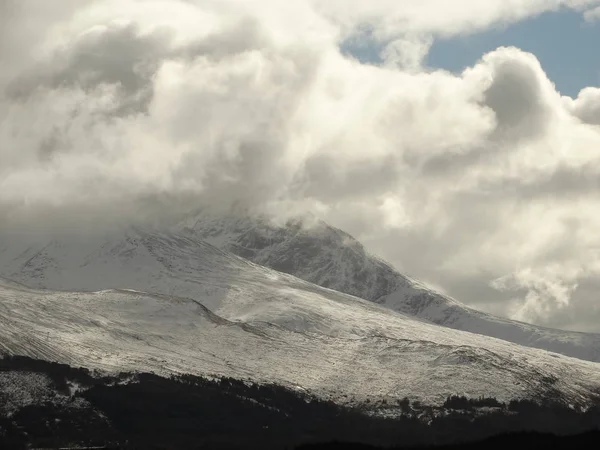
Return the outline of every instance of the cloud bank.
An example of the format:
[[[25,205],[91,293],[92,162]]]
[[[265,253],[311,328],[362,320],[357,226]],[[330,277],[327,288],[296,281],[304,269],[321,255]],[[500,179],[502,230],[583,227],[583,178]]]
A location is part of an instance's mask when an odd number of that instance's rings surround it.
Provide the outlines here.
[[[560,96],[534,55],[512,48],[499,48],[459,75],[422,68],[422,61],[435,37],[471,32],[567,6],[593,17],[598,1],[520,0],[460,1],[422,0],[418,2],[376,1],[132,0],[62,1],[57,5],[35,0],[3,0],[0,15],[0,228],[89,228],[160,219],[203,202],[223,206],[238,204],[282,214],[312,211],[363,240],[373,250],[404,270],[437,286],[469,304],[518,319],[555,326],[599,331],[600,312],[594,287],[600,280],[598,191],[600,180],[600,89],[584,88],[576,99]],[[342,41],[364,38],[381,41],[383,65],[363,65],[340,50]]]

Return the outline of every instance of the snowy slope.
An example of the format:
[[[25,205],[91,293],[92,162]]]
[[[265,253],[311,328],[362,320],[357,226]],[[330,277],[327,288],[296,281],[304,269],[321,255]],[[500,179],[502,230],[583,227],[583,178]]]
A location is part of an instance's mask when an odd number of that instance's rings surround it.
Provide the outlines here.
[[[375,300],[396,290],[420,285],[417,282],[399,274],[387,263],[365,252],[363,246],[350,235],[323,222],[310,217],[310,226],[306,227],[301,219],[291,220],[284,225],[277,226],[266,217],[231,214],[225,215],[216,215],[205,211],[181,222],[175,229],[201,239],[257,263],[285,273],[289,273],[318,285],[353,295],[368,300]]]
[[[335,398],[418,397],[436,403],[452,392],[471,396],[492,395],[504,400],[541,395],[566,396],[571,403],[583,404],[600,389],[600,365],[479,335],[451,329],[393,311],[381,305],[309,283],[298,278],[261,266],[188,235],[132,229],[126,233],[94,238],[72,236],[67,239],[23,247],[19,240],[5,240],[0,253],[0,274],[13,281],[0,283],[0,351],[94,368],[227,375],[302,387]],[[62,292],[38,291],[34,288],[48,288]]]
[[[469,396],[492,395],[502,400],[546,396],[585,406],[600,390],[600,364],[584,361],[423,322],[366,301],[307,283],[291,276],[264,269],[200,242],[186,242],[190,249],[180,257],[161,261],[162,253],[184,244],[177,238],[145,234],[125,239],[130,244],[115,252],[111,245],[92,254],[113,254],[100,262],[79,266],[70,258],[71,268],[79,267],[78,274],[97,286],[124,283],[123,271],[132,275],[129,281],[134,289],[151,283],[157,292],[175,291],[182,297],[125,290],[102,290],[95,292],[56,292],[31,289],[15,283],[0,282],[0,352],[112,371],[152,371],[163,374],[176,373],[225,375],[298,387],[341,402],[412,397],[431,403],[440,403],[448,394],[459,393]],[[55,245],[31,261],[30,270],[39,270],[39,261],[52,262],[53,270],[36,280],[57,285],[77,281],[58,269],[63,253],[50,258],[51,250],[68,250],[69,245]],[[162,269],[154,277],[147,272],[130,273],[130,261],[153,261]],[[97,270],[108,267],[117,268],[101,273]],[[182,281],[175,286],[171,275]]]
[[[241,214],[216,215],[205,212],[184,220],[175,229],[201,239],[259,264],[293,275],[310,282],[369,300],[407,314],[444,326],[499,338],[523,345],[544,349],[587,360],[600,362],[600,334],[583,333],[555,330],[498,317],[472,309],[447,296],[439,293],[414,280],[399,273],[389,264],[365,251],[364,247],[353,237],[320,221],[312,221],[310,226],[303,226],[301,220],[291,221],[284,225],[277,225],[264,217],[253,217]]]

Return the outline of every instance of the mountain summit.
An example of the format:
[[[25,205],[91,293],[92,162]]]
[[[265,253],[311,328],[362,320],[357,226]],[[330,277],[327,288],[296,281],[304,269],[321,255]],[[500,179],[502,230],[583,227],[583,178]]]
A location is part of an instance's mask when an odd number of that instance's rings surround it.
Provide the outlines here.
[[[204,211],[184,220],[175,227],[176,231],[200,239],[261,265],[289,274],[318,285],[362,298],[432,323],[456,329],[490,336],[527,346],[544,349],[587,360],[600,361],[600,335],[551,329],[495,316],[469,307],[428,287],[422,283],[400,273],[390,264],[378,257],[369,253],[359,241],[350,235],[312,216],[291,219],[284,223],[276,222],[266,216],[240,213],[217,214]]]

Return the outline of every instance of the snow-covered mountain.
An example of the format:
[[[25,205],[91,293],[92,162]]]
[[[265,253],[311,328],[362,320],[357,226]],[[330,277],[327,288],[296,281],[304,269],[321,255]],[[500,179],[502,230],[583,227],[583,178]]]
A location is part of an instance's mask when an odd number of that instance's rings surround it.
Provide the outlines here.
[[[551,329],[511,320],[475,310],[400,273],[390,264],[371,254],[352,236],[321,221],[310,217],[308,222],[298,219],[279,225],[265,217],[231,213],[223,215],[203,211],[196,216],[188,218],[176,226],[175,230],[206,241],[218,247],[236,254],[258,264],[289,274],[318,285],[363,298],[433,323],[457,329],[490,336],[536,348],[540,348],[583,359],[600,362],[600,334],[574,332]]]
[[[383,306],[313,284],[255,264],[192,237],[134,230],[119,236],[56,241],[24,251],[4,246],[1,272],[31,287],[12,282],[0,282],[0,352],[113,371],[152,371],[163,374],[180,373],[225,375],[298,387],[343,403],[350,400],[417,398],[432,404],[441,402],[448,394],[457,393],[469,396],[491,395],[503,400],[548,396],[581,406],[595,400],[600,390],[600,365],[483,336],[442,327],[389,310]],[[35,290],[34,286],[51,287],[59,291]]]
[[[226,215],[216,215],[203,212],[197,216],[189,218],[180,223],[175,229],[185,232],[261,265],[295,276],[318,285],[373,301],[399,289],[405,289],[419,284],[398,273],[387,263],[367,253],[361,244],[348,234],[311,217],[307,218],[311,222],[301,219],[293,219],[282,225],[277,225],[265,216],[240,215],[233,213]]]

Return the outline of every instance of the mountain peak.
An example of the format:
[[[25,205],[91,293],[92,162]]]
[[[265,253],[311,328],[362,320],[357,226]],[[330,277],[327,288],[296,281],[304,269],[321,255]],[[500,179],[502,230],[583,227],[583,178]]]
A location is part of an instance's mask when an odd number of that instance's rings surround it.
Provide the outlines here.
[[[359,241],[349,234],[330,225],[313,215],[296,217],[282,221],[274,220],[265,215],[236,215],[200,214],[194,217],[192,226],[179,225],[178,230],[261,265],[292,275],[309,282],[383,305],[391,309],[432,323],[470,332],[487,335],[528,346],[542,348],[585,359],[600,361],[600,335],[554,330],[490,315],[473,309],[428,287],[424,284],[400,273],[390,264],[367,251]]]

